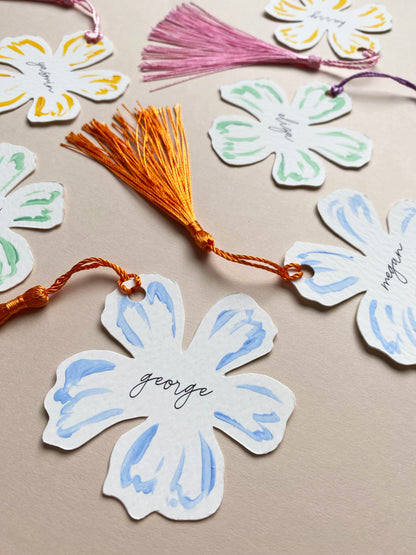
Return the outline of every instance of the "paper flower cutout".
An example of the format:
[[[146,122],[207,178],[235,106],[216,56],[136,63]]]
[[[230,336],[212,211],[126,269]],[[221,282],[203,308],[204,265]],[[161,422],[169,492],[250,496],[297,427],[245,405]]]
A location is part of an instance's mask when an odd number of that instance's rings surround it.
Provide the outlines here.
[[[209,132],[214,150],[223,161],[229,164],[239,166],[259,162],[275,152],[276,157],[272,173],[273,178],[278,184],[292,186],[319,186],[325,181],[325,167],[312,150],[341,166],[357,168],[368,162],[372,151],[372,142],[361,133],[332,127],[315,127],[315,124],[327,122],[344,115],[352,109],[351,99],[345,92],[334,98],[325,94],[331,86],[321,83],[312,83],[299,88],[291,105],[287,101],[284,91],[271,81],[263,79],[254,81],[241,81],[235,84],[221,87],[221,97],[226,101],[244,109],[257,118],[258,121],[242,116],[224,116],[216,118]]]
[[[4,291],[23,281],[33,269],[33,257],[29,246],[26,240],[16,233],[10,230],[11,227],[22,227],[40,229],[49,229],[60,224],[63,218],[63,187],[59,183],[51,182],[34,183],[20,188],[12,194],[8,194],[17,184],[35,170],[35,157],[33,153],[23,147],[0,142],[0,291]]]
[[[62,363],[57,370],[57,382],[44,401],[50,419],[43,436],[44,442],[66,449],[75,449],[118,421],[146,416],[147,420],[123,435],[115,445],[103,491],[121,500],[133,518],[139,519],[155,511],[173,519],[201,519],[215,512],[222,500],[224,465],[223,457],[213,432],[213,426],[220,429],[255,454],[263,454],[274,450],[282,439],[287,421],[294,407],[294,396],[288,388],[268,376],[256,374],[242,374],[226,377],[226,373],[269,352],[277,330],[268,315],[247,295],[235,294],[223,298],[207,313],[186,352],[182,352],[184,312],[178,284],[157,275],[141,276],[146,295],[142,302],[134,302],[117,290],[107,297],[101,323],[135,358],[107,351],[87,351],[73,356]]]
[[[349,190],[340,190],[318,201],[318,210],[325,223],[338,235],[362,252],[365,256],[342,248],[309,243],[297,243],[287,252],[286,260],[309,266],[315,271],[313,277],[301,279],[294,284],[302,296],[327,306],[335,305],[359,293],[366,291],[358,309],[357,318],[358,326],[366,342],[371,346],[381,351],[399,363],[408,365],[416,363],[416,303],[415,299],[416,281],[416,202],[404,200],[397,203],[390,211],[388,217],[389,235],[383,230],[373,206],[363,194]]]
[[[328,33],[328,42],[336,54],[341,58],[359,59],[363,57],[362,50],[370,49],[376,52],[380,52],[380,44],[377,38],[368,36],[367,33],[378,33],[390,30],[392,26],[391,16],[384,6],[371,3],[354,10],[345,10],[352,5],[350,0],[272,0],[265,8],[266,12],[277,19],[288,22],[275,31],[275,38],[287,47],[297,50],[303,50],[311,48],[317,44],[326,32]]]
[[[17,108],[33,98],[34,100],[28,114],[28,119],[32,122],[49,122],[75,119],[80,110],[80,103],[68,91],[74,92],[91,100],[100,101],[114,100],[124,93],[129,81],[128,76],[109,70],[99,70],[77,71],[103,60],[114,52],[112,44],[106,37],[96,43],[87,43],[83,31],[72,35],[64,36],[57,50],[53,56],[49,46],[42,38],[34,36],[26,36],[3,39],[0,43],[0,63],[11,65],[22,73],[10,73],[2,69],[0,75],[0,113]]]

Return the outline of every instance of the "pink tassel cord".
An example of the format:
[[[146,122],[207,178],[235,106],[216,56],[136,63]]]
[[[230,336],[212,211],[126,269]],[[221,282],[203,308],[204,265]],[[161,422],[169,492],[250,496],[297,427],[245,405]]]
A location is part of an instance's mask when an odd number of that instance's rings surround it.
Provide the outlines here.
[[[58,5],[66,7],[78,7],[82,9],[92,18],[94,25],[93,30],[86,30],[84,34],[86,41],[95,43],[103,39],[103,35],[100,28],[101,26],[101,20],[99,15],[89,0],[29,0],[33,1],[58,4]]]
[[[183,4],[170,12],[165,19],[158,23],[150,33],[149,40],[169,46],[153,45],[146,46],[142,53],[142,62],[140,66],[145,81],[153,81],[181,77],[186,77],[170,84],[172,85],[195,77],[238,67],[262,64],[287,64],[317,70],[322,66],[345,68],[357,70],[373,67],[379,59],[379,55],[372,51],[365,51],[363,60],[344,61],[340,60],[326,60],[314,55],[301,56],[289,50],[260,40],[219,20],[195,4]]]

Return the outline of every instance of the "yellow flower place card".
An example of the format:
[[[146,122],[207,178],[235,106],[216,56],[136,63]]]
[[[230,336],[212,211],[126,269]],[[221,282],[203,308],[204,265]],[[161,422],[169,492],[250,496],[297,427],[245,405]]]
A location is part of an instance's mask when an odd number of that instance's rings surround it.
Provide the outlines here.
[[[129,79],[126,75],[107,69],[80,71],[82,69],[97,63],[111,55],[113,51],[113,46],[110,40],[105,37],[95,43],[87,42],[82,31],[71,35],[64,36],[56,52],[52,54],[51,48],[42,38],[33,36],[22,36],[0,40],[0,64],[8,64],[19,72],[10,72],[0,66],[0,113],[17,108],[32,99],[34,100],[28,114],[29,121],[41,123],[74,119],[80,111],[80,102],[70,93],[74,93],[95,101],[107,101],[116,99],[124,93],[129,83]]]

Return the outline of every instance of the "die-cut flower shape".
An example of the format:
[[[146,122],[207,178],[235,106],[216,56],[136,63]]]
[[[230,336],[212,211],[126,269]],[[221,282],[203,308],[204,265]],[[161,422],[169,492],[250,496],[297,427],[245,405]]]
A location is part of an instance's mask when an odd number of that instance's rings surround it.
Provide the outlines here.
[[[34,36],[25,36],[3,39],[0,43],[0,63],[11,65],[21,73],[9,73],[3,67],[0,71],[0,113],[17,108],[33,98],[34,100],[28,114],[28,119],[32,122],[49,122],[75,119],[80,110],[80,103],[68,90],[95,101],[115,100],[124,92],[130,80],[127,76],[111,70],[98,70],[78,71],[105,59],[113,53],[112,43],[105,37],[96,43],[87,43],[83,31],[70,35],[64,36],[54,55],[49,46],[42,38]]]
[[[388,215],[388,234],[383,230],[373,206],[363,194],[349,190],[340,190],[318,201],[318,210],[325,223],[337,234],[365,255],[342,248],[309,243],[295,243],[287,253],[286,259],[311,267],[315,273],[312,277],[299,280],[294,284],[302,296],[327,306],[335,305],[359,293],[366,291],[358,308],[357,321],[361,334],[369,345],[381,351],[399,363],[408,365],[416,363],[416,202],[403,200],[394,205]]]
[[[49,229],[58,225],[62,222],[63,214],[63,187],[59,183],[51,182],[35,183],[21,187],[13,193],[9,194],[12,189],[35,169],[35,157],[33,153],[23,147],[0,142],[0,291],[4,291],[23,281],[33,269],[33,258],[29,245],[25,239],[10,229],[12,227],[22,227],[40,229]]]
[[[359,59],[363,57],[362,50],[370,49],[376,52],[380,52],[380,44],[377,38],[368,36],[367,33],[378,33],[390,30],[392,26],[392,20],[391,16],[384,6],[372,3],[353,10],[345,10],[351,6],[350,0],[271,0],[265,9],[268,14],[287,23],[275,30],[275,38],[287,47],[297,50],[303,50],[311,48],[317,44],[326,32],[329,44],[337,55],[342,58]]]
[[[270,318],[250,297],[240,294],[229,295],[213,306],[202,321],[188,349],[183,353],[184,310],[178,284],[157,275],[141,276],[146,295],[142,302],[134,302],[116,290],[107,297],[101,323],[135,358],[108,351],[89,351],[80,353],[64,361],[57,370],[57,383],[44,399],[49,421],[43,436],[44,442],[66,449],[75,449],[118,421],[147,416],[147,420],[134,427],[120,438],[114,448],[103,490],[105,494],[120,499],[132,517],[138,520],[155,511],[173,519],[201,519],[215,512],[222,500],[224,465],[223,457],[213,432],[213,427],[220,429],[253,453],[264,454],[274,450],[282,439],[287,421],[294,407],[294,396],[288,388],[268,376],[256,374],[238,374],[230,377],[225,374],[269,352],[277,331]]]
[[[257,118],[258,121],[242,116],[223,116],[215,119],[209,132],[214,150],[223,161],[229,164],[239,166],[259,162],[275,152],[276,157],[272,173],[273,178],[278,184],[290,186],[319,186],[325,181],[325,167],[312,150],[343,167],[359,168],[370,160],[372,149],[372,141],[359,132],[331,127],[319,127],[314,125],[333,120],[348,113],[352,107],[351,99],[345,92],[334,98],[325,94],[331,86],[321,83],[312,83],[299,88],[292,103],[288,103],[284,91],[274,83],[265,79],[253,81],[241,81],[235,84],[221,87],[221,97],[226,101],[244,109]]]

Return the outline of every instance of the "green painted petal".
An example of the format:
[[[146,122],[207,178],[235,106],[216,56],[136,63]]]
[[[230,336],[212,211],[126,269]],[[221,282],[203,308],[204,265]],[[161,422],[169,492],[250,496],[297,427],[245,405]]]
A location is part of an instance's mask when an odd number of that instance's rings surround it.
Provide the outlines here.
[[[271,154],[272,150],[268,143],[263,130],[258,122],[250,118],[240,117],[224,116],[215,119],[209,133],[212,143],[212,147],[221,159],[225,162],[232,165],[245,165],[255,163],[264,159]]]
[[[259,119],[268,121],[276,115],[282,109],[282,105],[287,105],[287,100],[284,91],[272,81],[265,79],[259,80],[244,80],[232,85],[226,85],[221,87],[221,96],[223,100],[240,107],[251,113]]]
[[[50,182],[34,183],[21,188],[15,192],[6,199],[5,208],[8,214],[10,227],[24,227],[48,229],[60,224],[63,218],[63,187],[58,183]]]
[[[335,97],[328,96],[326,93],[330,88],[329,84],[319,83],[312,83],[299,88],[292,103],[292,109],[298,110],[309,125],[327,122],[344,115],[351,111],[352,105],[350,97],[345,92]]]
[[[324,166],[318,158],[313,153],[306,149],[299,149],[291,151],[285,151],[278,153],[275,162],[272,173],[274,180],[279,184],[289,186],[321,186],[325,179],[325,170]]]
[[[6,143],[0,143],[0,198],[5,196],[10,191],[21,181],[35,170],[35,155],[30,151],[24,147],[13,145]]]
[[[33,266],[33,258],[28,244],[24,238],[4,227],[0,232],[0,291],[4,291],[23,281],[31,271]]]
[[[345,129],[329,128],[316,128],[311,138],[310,148],[338,165],[346,167],[361,167],[370,160],[372,152],[372,141],[367,137],[361,133]]]

